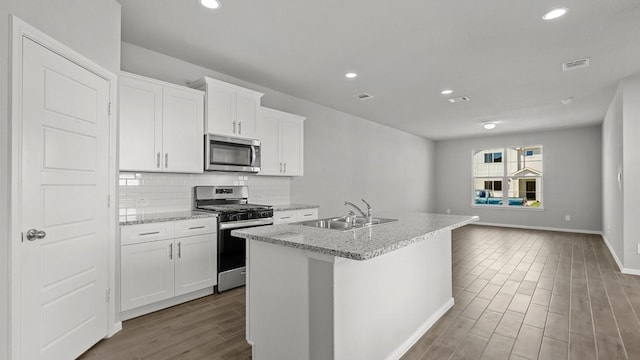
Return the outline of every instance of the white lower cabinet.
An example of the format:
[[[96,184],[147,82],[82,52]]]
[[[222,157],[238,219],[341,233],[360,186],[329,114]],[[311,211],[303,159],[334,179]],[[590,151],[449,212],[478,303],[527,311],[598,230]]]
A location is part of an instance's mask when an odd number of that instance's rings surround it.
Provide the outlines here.
[[[303,221],[310,220],[314,220],[318,218],[318,208],[309,208],[311,209],[294,210],[274,211],[274,225],[290,223]]]
[[[121,318],[124,320],[212,293],[217,280],[216,271],[216,218],[204,218],[128,226],[121,227]]]

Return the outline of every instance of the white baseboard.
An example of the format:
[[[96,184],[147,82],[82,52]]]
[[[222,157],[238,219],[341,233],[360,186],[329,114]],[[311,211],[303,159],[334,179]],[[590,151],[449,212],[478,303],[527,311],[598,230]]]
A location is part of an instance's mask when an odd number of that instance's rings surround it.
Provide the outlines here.
[[[552,231],[573,233],[592,234],[596,235],[600,235],[603,233],[600,231],[590,230],[561,228],[549,227],[532,226],[509,224],[479,222],[474,223],[474,225],[488,226],[503,227],[523,229],[536,230]]]
[[[117,333],[122,330],[122,322],[120,321],[116,323],[115,323],[109,331],[106,337],[106,338],[110,338],[111,337]]]
[[[164,300],[129,310],[122,311],[119,318],[123,321],[146,314],[183,303],[189,301],[202,297],[210,295],[214,293],[214,289],[212,285],[210,287],[174,297]]]
[[[387,355],[386,360],[395,360],[399,359],[422,337],[435,323],[438,320],[451,308],[454,306],[454,299],[453,297],[444,304],[431,316],[427,320],[404,342],[397,348],[388,356]]]
[[[625,274],[636,275],[640,275],[640,270],[636,269],[626,268],[623,266],[622,262],[617,255],[612,246],[610,242],[604,233],[601,232],[600,234],[602,237],[617,265],[621,273]]]

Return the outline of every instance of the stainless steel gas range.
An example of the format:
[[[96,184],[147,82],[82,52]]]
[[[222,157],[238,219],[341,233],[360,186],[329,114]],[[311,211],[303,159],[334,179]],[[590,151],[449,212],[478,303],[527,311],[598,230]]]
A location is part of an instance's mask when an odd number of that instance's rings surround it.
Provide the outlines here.
[[[217,266],[218,280],[217,291],[220,292],[244,285],[246,281],[246,246],[245,239],[232,236],[231,231],[235,229],[269,225],[273,224],[273,211],[272,206],[252,204],[248,204],[248,186],[195,186],[194,191],[194,209],[201,211],[214,212],[218,214],[217,243]]]

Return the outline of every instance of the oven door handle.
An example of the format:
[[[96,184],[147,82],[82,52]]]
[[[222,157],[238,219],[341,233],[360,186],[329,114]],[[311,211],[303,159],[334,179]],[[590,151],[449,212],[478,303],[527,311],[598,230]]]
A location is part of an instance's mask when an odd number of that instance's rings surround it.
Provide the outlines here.
[[[243,221],[225,222],[219,224],[219,230],[233,229],[250,227],[255,226],[265,225],[269,225],[273,224],[273,218],[266,218],[264,219],[259,219]]]

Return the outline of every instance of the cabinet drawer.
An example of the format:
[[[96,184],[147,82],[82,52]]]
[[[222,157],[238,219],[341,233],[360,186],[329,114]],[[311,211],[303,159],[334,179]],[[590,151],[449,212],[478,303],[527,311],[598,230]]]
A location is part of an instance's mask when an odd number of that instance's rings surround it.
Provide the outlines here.
[[[311,209],[296,210],[278,211],[274,212],[274,224],[282,224],[303,221],[317,219],[318,217],[318,208],[313,208]]]
[[[190,236],[212,233],[216,233],[217,218],[213,217],[209,218],[194,219],[177,221],[175,223],[175,238]]]
[[[126,245],[161,240],[174,238],[174,226],[173,222],[161,222],[159,223],[155,223],[135,225],[125,226],[121,227],[121,245]]]

